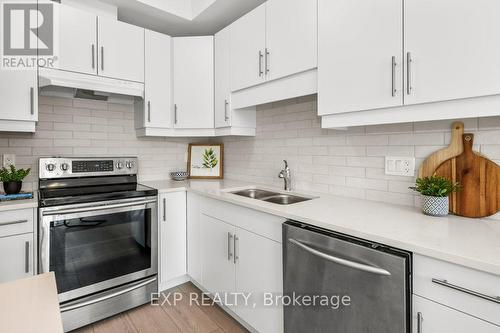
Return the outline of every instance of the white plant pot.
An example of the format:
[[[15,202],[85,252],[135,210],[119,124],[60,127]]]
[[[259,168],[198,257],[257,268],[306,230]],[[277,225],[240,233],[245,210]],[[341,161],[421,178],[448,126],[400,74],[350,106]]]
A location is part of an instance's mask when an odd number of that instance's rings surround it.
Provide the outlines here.
[[[437,197],[422,195],[422,209],[424,214],[432,216],[444,216],[448,215],[449,211],[449,197]]]

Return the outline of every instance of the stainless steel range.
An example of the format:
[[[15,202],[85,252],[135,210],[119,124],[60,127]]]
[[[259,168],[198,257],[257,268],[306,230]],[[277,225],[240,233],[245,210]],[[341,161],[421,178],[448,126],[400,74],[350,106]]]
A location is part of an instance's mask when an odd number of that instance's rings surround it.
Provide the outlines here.
[[[39,165],[39,272],[55,272],[65,332],[77,328],[148,302],[153,292],[157,292],[157,238],[158,232],[157,209],[157,190],[137,184],[137,158],[40,158]]]

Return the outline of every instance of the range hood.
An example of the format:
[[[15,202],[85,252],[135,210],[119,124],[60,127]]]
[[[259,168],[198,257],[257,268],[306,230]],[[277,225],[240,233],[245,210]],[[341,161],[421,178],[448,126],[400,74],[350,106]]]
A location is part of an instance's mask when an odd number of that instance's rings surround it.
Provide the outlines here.
[[[115,79],[98,76],[52,69],[41,68],[39,71],[39,84],[42,94],[45,92],[49,95],[65,95],[72,94],[72,97],[101,100],[106,100],[112,95],[118,95],[144,98],[144,84],[136,82]]]

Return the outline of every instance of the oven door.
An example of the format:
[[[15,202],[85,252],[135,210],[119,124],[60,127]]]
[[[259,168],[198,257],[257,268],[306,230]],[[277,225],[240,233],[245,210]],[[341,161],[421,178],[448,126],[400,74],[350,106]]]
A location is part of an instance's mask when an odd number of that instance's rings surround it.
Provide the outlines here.
[[[60,303],[117,286],[146,277],[157,274],[157,240],[158,230],[156,197],[143,198],[44,208],[40,209],[40,271],[44,273],[50,271],[55,272]]]

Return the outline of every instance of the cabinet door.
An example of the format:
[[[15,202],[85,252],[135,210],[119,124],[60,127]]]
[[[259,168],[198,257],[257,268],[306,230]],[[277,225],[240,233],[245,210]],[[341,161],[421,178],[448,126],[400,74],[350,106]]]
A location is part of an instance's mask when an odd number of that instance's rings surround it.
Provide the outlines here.
[[[317,0],[271,0],[266,2],[266,42],[267,52],[265,60],[267,80],[272,80],[294,74],[317,67],[317,25],[318,21]]]
[[[241,18],[231,25],[230,49],[231,59],[231,92],[256,85],[265,81],[264,62],[264,56],[266,44],[265,36],[266,16],[265,3],[263,4]]]
[[[88,74],[97,74],[97,18],[94,14],[65,5],[58,5],[59,28],[55,31],[59,31],[59,49],[58,60],[55,64],[55,68],[70,71]]]
[[[402,0],[383,0],[375,1],[353,0],[319,0],[318,5],[319,21],[318,42],[318,113],[322,115],[398,106],[402,105],[403,101],[401,85],[402,69],[402,11]]]
[[[37,74],[36,70],[4,70],[0,69],[0,120],[31,121],[38,121],[38,91]]]
[[[187,246],[186,213],[186,192],[172,192],[174,193],[162,194],[159,198],[160,202],[159,206],[160,210],[159,215],[160,239],[159,243],[160,275],[160,279],[161,283],[165,283],[171,280],[182,276],[186,274],[186,250]]]
[[[405,104],[414,104],[496,94],[500,93],[500,30],[500,21],[497,16],[500,11],[500,2],[496,0],[405,0],[405,55],[410,54],[412,61],[407,71],[410,75],[405,82],[410,87],[405,96]]]
[[[231,126],[230,86],[230,35],[231,31],[229,26],[216,34],[214,38],[215,46],[215,127],[217,128]]]
[[[235,251],[237,257],[236,270],[236,292],[252,293],[252,303],[256,303],[256,307],[250,306],[239,306],[235,308],[235,312],[259,332],[264,333],[276,333],[283,332],[283,307],[264,306],[264,302],[263,293],[270,293],[280,296],[283,292],[282,273],[282,245],[279,243],[266,238],[241,229],[237,228],[235,242],[236,240]]]
[[[201,216],[201,233],[202,237],[201,242],[202,264],[202,284],[210,293],[229,293],[234,291],[235,283],[235,271],[233,247],[235,228],[226,223],[203,214]]]
[[[34,251],[33,244],[33,234],[31,233],[0,238],[0,253],[3,253],[2,260],[0,260],[0,283],[26,277],[33,275],[33,255]]]
[[[154,31],[146,30],[145,35],[145,95],[144,104],[145,108],[144,117],[144,122],[146,127],[167,128],[171,128],[171,91],[172,87],[171,82],[172,78],[171,71],[171,37]]]
[[[413,332],[418,333],[499,333],[500,327],[489,323],[442,305],[421,297],[413,295]]]
[[[113,78],[140,82],[144,82],[144,37],[145,29],[118,21],[111,19],[99,17],[98,22],[98,44],[99,48],[98,71],[99,75]]]
[[[176,128],[214,128],[214,65],[213,42],[213,36],[203,36],[201,37],[185,37],[173,38],[174,88],[174,124]]]

